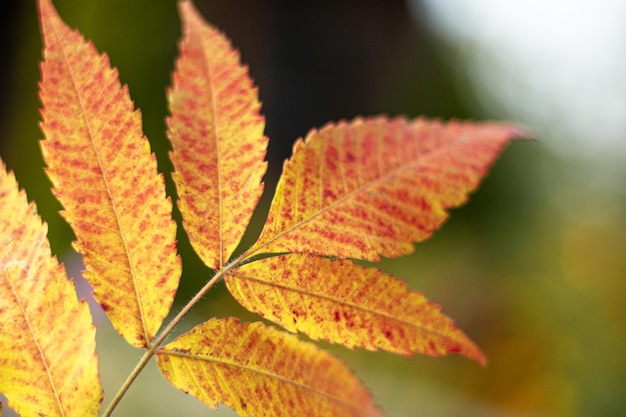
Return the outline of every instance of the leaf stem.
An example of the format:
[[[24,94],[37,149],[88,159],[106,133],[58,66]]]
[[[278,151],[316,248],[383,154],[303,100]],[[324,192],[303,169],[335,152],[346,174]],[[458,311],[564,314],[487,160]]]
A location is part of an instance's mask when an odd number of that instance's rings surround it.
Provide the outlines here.
[[[200,300],[218,281],[224,277],[226,273],[238,265],[247,258],[245,253],[218,271],[196,294],[168,324],[159,335],[151,344],[118,391],[115,396],[102,415],[102,417],[109,417],[117,406],[130,387],[145,367],[149,361],[155,354],[157,350],[166,338],[187,314],[195,304],[197,304]]]

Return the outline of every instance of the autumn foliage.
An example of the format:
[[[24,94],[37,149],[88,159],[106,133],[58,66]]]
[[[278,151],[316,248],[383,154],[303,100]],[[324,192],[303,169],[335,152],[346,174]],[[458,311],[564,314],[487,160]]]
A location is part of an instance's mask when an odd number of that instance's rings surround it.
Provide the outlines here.
[[[115,329],[130,344],[145,351],[136,373],[154,356],[165,379],[215,409],[220,401],[243,416],[383,416],[369,392],[339,359],[288,332],[373,351],[383,350],[403,355],[460,353],[484,365],[484,354],[437,306],[393,276],[355,263],[403,255],[413,251],[413,244],[430,236],[447,218],[447,209],[464,203],[507,143],[524,132],[513,125],[378,117],[327,124],[295,142],[292,158],[285,162],[269,214],[258,240],[241,255],[233,256],[262,194],[267,142],[256,89],[227,38],[203,20],[189,0],[179,2],[184,34],[168,98],[170,113],[167,122],[182,225],[201,260],[216,272],[201,290],[161,332],[178,287],[182,264],[177,252],[171,199],[165,193],[164,179],[142,131],[140,115],[107,58],[62,22],[49,0],[39,0],[44,49],[41,73],[42,151],[54,193],[64,207],[62,214],[77,235],[74,247],[84,258],[84,275]],[[102,399],[95,348],[95,331],[86,302],[76,300],[73,282],[66,279],[65,270],[50,253],[46,228],[4,165],[0,171],[0,391],[8,397],[10,406],[23,416],[95,416],[101,412]],[[264,324],[212,317],[173,341],[165,342],[173,327],[216,282],[222,279],[238,303],[285,329],[287,333]],[[109,416],[125,392],[126,385],[102,413]]]

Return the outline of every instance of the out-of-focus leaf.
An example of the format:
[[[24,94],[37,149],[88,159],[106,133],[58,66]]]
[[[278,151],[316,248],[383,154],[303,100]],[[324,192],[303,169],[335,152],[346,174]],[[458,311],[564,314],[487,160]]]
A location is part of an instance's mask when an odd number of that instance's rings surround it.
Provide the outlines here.
[[[12,408],[23,416],[97,416],[102,399],[95,348],[95,331],[87,303],[77,300],[73,282],[67,279],[64,267],[51,255],[49,243],[46,236],[47,228],[38,215],[34,203],[28,204],[25,194],[18,191],[18,186],[12,173],[7,174],[4,164],[0,162],[0,274],[0,391],[6,395]]]

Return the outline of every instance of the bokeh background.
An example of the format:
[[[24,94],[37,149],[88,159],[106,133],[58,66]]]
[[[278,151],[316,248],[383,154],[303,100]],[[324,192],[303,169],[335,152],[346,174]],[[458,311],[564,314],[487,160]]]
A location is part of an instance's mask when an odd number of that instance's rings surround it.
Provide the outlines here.
[[[467,206],[454,210],[448,223],[428,241],[417,244],[413,255],[383,262],[382,267],[444,307],[444,311],[484,349],[490,361],[486,369],[457,356],[406,358],[324,345],[347,362],[367,384],[389,417],[414,416],[589,416],[614,417],[626,415],[626,83],[626,3],[619,0],[576,1],[408,0],[315,2],[195,0],[205,17],[229,35],[259,88],[270,141],[266,194],[243,245],[251,243],[261,226],[282,165],[296,138],[329,121],[374,114],[512,120],[531,128],[538,141],[515,143],[508,148]],[[173,196],[164,119],[166,115],[165,89],[169,85],[180,29],[175,0],[54,0],[62,17],[108,54],[144,117],[144,126]],[[40,139],[37,86],[41,46],[35,1],[3,2],[0,25],[0,154],[48,223],[53,251],[67,264],[71,276],[80,276],[80,258],[71,251],[72,232],[62,220],[45,175],[38,143]],[[118,416],[150,416],[233,415],[223,407],[214,412],[167,384],[152,365],[130,390],[118,409]],[[96,311],[101,374],[107,403],[141,355],[113,333],[106,319]],[[180,332],[211,316],[238,316],[250,321],[258,319],[237,306],[219,284],[176,331]],[[183,233],[179,237],[185,272],[176,305],[181,306],[210,276],[190,248]]]

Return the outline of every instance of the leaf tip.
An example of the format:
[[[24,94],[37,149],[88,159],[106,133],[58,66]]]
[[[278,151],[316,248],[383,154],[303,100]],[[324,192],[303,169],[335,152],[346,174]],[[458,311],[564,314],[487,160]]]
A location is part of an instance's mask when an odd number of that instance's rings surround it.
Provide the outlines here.
[[[38,10],[40,23],[42,34],[45,38],[50,29],[52,22],[57,20],[61,20],[59,15],[51,0],[38,0]]]
[[[478,346],[468,337],[464,334],[462,334],[463,340],[461,341],[455,346],[448,348],[447,353],[454,353],[462,355],[478,363],[483,368],[487,366],[488,360],[486,356]]]
[[[38,7],[40,15],[44,15],[49,13],[49,12],[54,10],[51,0],[39,0],[38,3]]]
[[[476,346],[474,346],[474,350],[470,353],[465,353],[466,356],[471,359],[477,362],[481,367],[485,368],[488,364],[488,360],[486,356],[482,351],[481,349]]]
[[[178,3],[179,16],[182,18],[185,27],[187,27],[192,19],[202,19],[197,9],[191,0],[179,0]]]
[[[531,140],[535,138],[529,127],[515,123],[511,122],[485,122],[485,125],[492,125],[501,129],[504,136],[509,140]]]
[[[529,127],[523,125],[515,124],[511,124],[511,134],[513,139],[524,140],[536,140],[535,136]]]

